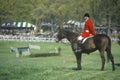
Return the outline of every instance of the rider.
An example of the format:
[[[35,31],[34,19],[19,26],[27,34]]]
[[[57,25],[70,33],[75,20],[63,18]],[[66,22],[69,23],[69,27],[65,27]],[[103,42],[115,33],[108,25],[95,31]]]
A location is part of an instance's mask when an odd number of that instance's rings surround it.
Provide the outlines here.
[[[80,35],[79,37],[78,35],[78,43],[77,52],[80,51],[81,51],[81,47],[79,46],[81,46],[81,42],[83,39],[84,38],[88,37],[92,35],[96,35],[96,33],[94,27],[94,26],[91,19],[90,18],[89,14],[87,13],[85,13],[84,16],[85,23],[84,28],[81,34]]]

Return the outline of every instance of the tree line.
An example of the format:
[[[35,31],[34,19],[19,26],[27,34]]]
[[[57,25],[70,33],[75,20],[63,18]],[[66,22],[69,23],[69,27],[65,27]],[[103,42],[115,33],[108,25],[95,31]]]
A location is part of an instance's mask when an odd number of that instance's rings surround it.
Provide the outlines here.
[[[120,24],[119,20],[120,22],[120,0],[0,0],[0,6],[1,4],[0,11],[0,24],[1,24],[6,21],[25,21],[30,22],[34,24],[38,25],[42,22],[49,22],[53,24],[57,24],[60,25],[64,22],[68,21],[69,20],[73,20],[82,21],[84,13],[89,13],[95,24],[98,25],[102,24],[104,25],[108,25],[109,21],[112,22],[109,24],[114,25],[118,25]]]

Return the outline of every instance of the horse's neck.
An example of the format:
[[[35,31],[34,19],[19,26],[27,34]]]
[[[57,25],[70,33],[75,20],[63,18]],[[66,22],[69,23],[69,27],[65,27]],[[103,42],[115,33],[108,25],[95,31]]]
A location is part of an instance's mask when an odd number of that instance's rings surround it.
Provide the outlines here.
[[[72,42],[76,41],[78,34],[73,32],[66,32],[66,36],[67,40],[70,40],[68,41]]]

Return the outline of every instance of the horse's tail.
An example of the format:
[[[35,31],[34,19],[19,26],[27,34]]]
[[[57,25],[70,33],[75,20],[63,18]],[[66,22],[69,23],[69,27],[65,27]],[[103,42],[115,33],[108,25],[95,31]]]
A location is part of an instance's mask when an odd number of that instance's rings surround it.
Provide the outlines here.
[[[111,40],[108,36],[108,44],[106,49],[107,55],[107,62],[109,62],[111,53]]]

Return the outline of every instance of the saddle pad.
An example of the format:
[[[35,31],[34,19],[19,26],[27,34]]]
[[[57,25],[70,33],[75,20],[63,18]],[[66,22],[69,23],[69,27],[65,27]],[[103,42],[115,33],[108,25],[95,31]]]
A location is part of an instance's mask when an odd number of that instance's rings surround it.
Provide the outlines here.
[[[83,38],[82,43],[81,41],[82,44],[88,39],[94,36],[88,36],[90,37]]]

